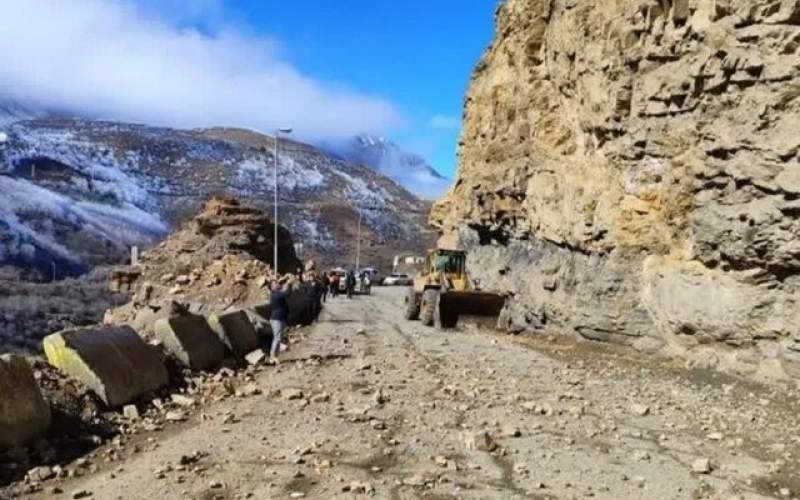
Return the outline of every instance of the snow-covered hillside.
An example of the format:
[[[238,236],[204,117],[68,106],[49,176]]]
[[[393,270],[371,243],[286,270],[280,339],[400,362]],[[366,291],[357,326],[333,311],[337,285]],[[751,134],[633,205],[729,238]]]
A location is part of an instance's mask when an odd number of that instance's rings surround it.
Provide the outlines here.
[[[216,194],[229,193],[264,209],[270,208],[273,197],[273,139],[257,133],[234,129],[215,129],[186,131],[117,123],[70,119],[44,119],[18,122],[4,127],[9,137],[0,165],[0,266],[10,264],[34,268],[48,276],[54,264],[59,275],[76,274],[96,264],[121,261],[133,244],[148,246],[164,236],[198,209],[203,201]],[[362,208],[366,248],[422,249],[431,238],[422,236],[428,205],[383,175],[368,168],[337,159],[309,145],[282,140],[278,173],[281,222],[287,225],[311,256],[324,256],[333,261],[351,258],[359,207]]]
[[[415,194],[426,199],[436,199],[443,195],[450,185],[450,180],[442,176],[432,167],[421,156],[405,151],[393,142],[385,138],[362,134],[354,138],[342,147],[336,148],[338,154],[350,161],[366,165],[391,178],[399,183]]]
[[[18,121],[27,120],[38,118],[45,116],[45,112],[33,108],[25,106],[15,101],[7,99],[0,98],[0,127],[4,127]]]

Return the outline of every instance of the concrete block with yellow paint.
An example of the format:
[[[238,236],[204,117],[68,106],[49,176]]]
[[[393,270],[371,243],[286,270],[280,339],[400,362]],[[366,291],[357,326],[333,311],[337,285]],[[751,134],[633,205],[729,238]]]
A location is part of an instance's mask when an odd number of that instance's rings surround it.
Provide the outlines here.
[[[31,441],[41,436],[48,430],[51,420],[51,414],[49,406],[45,401],[28,362],[23,357],[16,355],[1,355],[0,360],[0,450],[26,444]]]
[[[43,342],[44,351],[49,362],[65,374],[81,382],[91,390],[110,407],[117,407],[131,402],[143,395],[167,385],[168,375],[159,353],[154,347],[147,345],[133,329],[127,326],[97,326],[95,327],[63,331],[46,337]]]

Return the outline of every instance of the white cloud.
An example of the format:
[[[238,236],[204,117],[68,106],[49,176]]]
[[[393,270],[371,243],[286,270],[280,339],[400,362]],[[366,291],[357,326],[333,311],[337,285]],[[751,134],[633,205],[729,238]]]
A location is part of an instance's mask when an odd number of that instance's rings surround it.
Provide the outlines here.
[[[176,27],[176,20],[219,11],[220,0],[200,0],[199,4],[184,0],[170,0],[175,6],[169,20],[153,15],[152,0],[69,0],[1,0],[0,5],[0,96],[52,109],[76,111],[96,117],[188,128],[221,125],[246,127],[266,131],[291,123],[303,139],[344,138],[363,131],[382,132],[400,120],[395,107],[383,100],[310,78],[279,57],[276,40],[243,35],[235,30],[216,29],[212,35]]]
[[[432,116],[428,123],[428,127],[432,128],[445,129],[454,129],[459,127],[460,121],[457,117],[439,114]]]

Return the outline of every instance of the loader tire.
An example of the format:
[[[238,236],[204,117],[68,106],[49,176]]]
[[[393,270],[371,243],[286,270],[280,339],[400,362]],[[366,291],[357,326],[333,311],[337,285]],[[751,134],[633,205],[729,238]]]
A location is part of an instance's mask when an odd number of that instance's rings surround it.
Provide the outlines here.
[[[406,294],[405,299],[405,308],[404,315],[405,319],[410,320],[415,320],[419,319],[420,315],[420,305],[417,299],[416,294],[413,287],[409,287]]]
[[[435,308],[439,293],[438,290],[429,289],[423,292],[420,311],[420,318],[424,326],[433,326],[434,324]]]
[[[455,328],[458,322],[458,311],[449,311],[442,309],[442,298],[441,294],[437,294],[437,297],[434,310],[434,327],[440,330],[446,330]]]
[[[452,314],[448,315],[448,311],[443,311],[441,307],[441,294],[437,294],[434,310],[434,327],[439,330],[446,330],[455,327],[456,322],[452,316]]]

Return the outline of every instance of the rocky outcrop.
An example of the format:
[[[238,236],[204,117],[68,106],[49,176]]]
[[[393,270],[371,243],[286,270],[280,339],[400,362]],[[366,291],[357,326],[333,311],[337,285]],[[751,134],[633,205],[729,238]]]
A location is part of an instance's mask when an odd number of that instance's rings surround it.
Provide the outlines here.
[[[275,275],[272,268],[274,227],[270,219],[257,209],[241,204],[233,198],[216,197],[207,203],[201,213],[154,248],[142,253],[138,265],[117,268],[111,272],[111,289],[132,292],[132,299],[129,303],[107,312],[103,321],[110,324],[128,324],[140,333],[151,334],[153,322],[187,312],[205,314],[261,304],[268,298],[268,283]],[[279,258],[279,269],[285,273],[293,272],[303,265],[296,255],[291,233],[280,225],[278,232]]]
[[[552,326],[590,338],[685,356],[692,362],[727,367],[746,373],[797,377],[800,371],[800,339],[798,335],[800,272],[800,6],[797,0],[629,0],[610,2],[579,2],[572,0],[509,0],[497,10],[497,38],[476,69],[466,103],[458,180],[447,196],[433,208],[432,223],[445,233],[445,242],[471,248],[471,270],[487,285],[514,295],[504,321],[514,330],[538,330]]]

